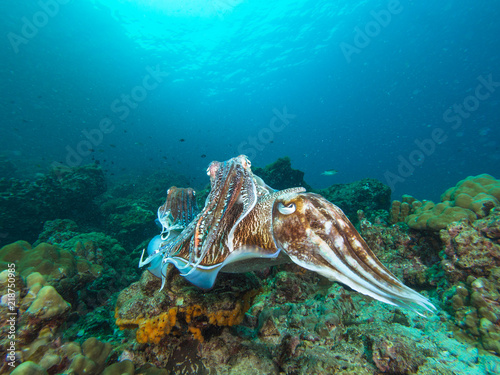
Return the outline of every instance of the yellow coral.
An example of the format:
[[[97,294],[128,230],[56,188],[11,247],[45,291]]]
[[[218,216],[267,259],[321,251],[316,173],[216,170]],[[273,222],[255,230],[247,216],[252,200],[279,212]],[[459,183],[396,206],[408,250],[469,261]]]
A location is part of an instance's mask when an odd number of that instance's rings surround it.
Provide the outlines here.
[[[201,329],[196,327],[190,326],[189,325],[188,330],[194,335],[192,336],[200,342],[203,342],[204,340],[203,335],[202,337]]]
[[[191,323],[192,319],[205,314],[206,313],[206,309],[201,306],[202,305],[196,304],[195,305],[189,306],[185,308],[185,315],[186,313],[185,319],[188,324]]]
[[[224,310],[210,311],[207,307],[197,304],[184,307],[173,307],[157,316],[149,318],[140,317],[133,319],[128,319],[120,318],[118,312],[118,308],[115,312],[116,324],[121,330],[125,329],[138,328],[136,334],[136,339],[138,343],[151,343],[158,344],[163,337],[170,334],[180,318],[187,324],[187,330],[192,333],[194,338],[203,343],[202,328],[207,324],[202,322],[208,320],[208,324],[218,326],[231,326],[239,324],[243,321],[245,312],[249,309],[251,300],[259,291],[255,290],[246,293],[243,297],[241,301],[237,301],[232,310]]]

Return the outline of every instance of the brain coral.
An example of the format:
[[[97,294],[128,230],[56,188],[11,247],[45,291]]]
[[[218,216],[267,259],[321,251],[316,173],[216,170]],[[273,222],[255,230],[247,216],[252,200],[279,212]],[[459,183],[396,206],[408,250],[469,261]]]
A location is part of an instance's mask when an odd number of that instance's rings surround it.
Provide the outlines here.
[[[471,176],[459,182],[456,186],[449,189],[441,196],[441,203],[435,204],[429,201],[424,201],[422,205],[415,209],[414,213],[410,215],[406,218],[406,222],[412,229],[423,230],[432,230],[437,231],[445,228],[451,223],[463,219],[467,219],[471,222],[479,218],[487,216],[493,207],[500,206],[500,181],[487,174],[482,174],[477,176]]]

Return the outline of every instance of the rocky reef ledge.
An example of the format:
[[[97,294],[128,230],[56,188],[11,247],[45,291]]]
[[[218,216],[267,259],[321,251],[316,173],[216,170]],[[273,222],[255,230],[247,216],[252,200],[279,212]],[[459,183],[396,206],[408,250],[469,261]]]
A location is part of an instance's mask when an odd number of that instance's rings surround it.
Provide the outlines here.
[[[346,211],[379,259],[407,285],[429,298],[439,310],[422,316],[410,311],[380,303],[292,264],[271,267],[245,274],[221,274],[212,290],[202,290],[190,284],[173,268],[168,269],[165,287],[160,291],[161,281],[137,266],[141,251],[154,231],[154,210],[164,198],[165,186],[177,184],[175,177],[143,183],[140,193],[132,184],[109,187],[96,166],[66,172],[65,176],[40,178],[35,185],[12,180],[0,179],[1,225],[11,225],[14,239],[0,249],[0,317],[0,353],[3,359],[0,374],[149,374],[291,374],[500,374],[500,181],[489,175],[470,176],[444,192],[440,202],[419,201],[409,195],[391,203],[389,189],[376,180],[366,179],[351,184],[335,185],[319,192]],[[266,173],[285,177],[269,183],[272,187],[305,186],[302,172],[292,170],[290,160],[283,159],[257,172],[268,180]],[[12,211],[16,201],[33,194],[42,201],[29,203],[35,212],[49,211],[36,226],[14,230],[32,219]],[[80,197],[88,188],[90,193],[82,203],[95,210],[94,219],[73,214],[63,197]],[[13,293],[16,303],[15,344],[12,350],[9,303]],[[62,194],[64,205],[55,204],[56,191]],[[15,264],[14,281],[6,269]],[[9,364],[9,357],[16,364],[14,369]]]

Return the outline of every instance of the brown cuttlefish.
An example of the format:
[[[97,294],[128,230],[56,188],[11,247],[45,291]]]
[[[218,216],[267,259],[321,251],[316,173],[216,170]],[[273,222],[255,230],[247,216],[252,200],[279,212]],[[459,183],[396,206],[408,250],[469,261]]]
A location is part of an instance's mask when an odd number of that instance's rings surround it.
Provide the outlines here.
[[[139,266],[150,265],[148,269],[161,280],[164,287],[167,264],[173,264],[187,280],[201,288],[212,288],[219,272],[245,272],[286,262],[293,262],[300,266],[346,285],[359,292],[386,303],[409,308],[418,312],[423,308],[429,310],[435,309],[428,299],[401,283],[376,257],[353,225],[339,208],[318,194],[308,193],[301,187],[277,191],[266,185],[262,179],[252,173],[250,162],[246,156],[241,155],[224,162],[212,161],[207,170],[211,184],[211,190],[201,211],[197,207],[193,189],[170,188],[167,194],[167,201],[158,209],[158,217],[163,229],[161,234],[152,239],[147,249],[148,257],[140,262]]]

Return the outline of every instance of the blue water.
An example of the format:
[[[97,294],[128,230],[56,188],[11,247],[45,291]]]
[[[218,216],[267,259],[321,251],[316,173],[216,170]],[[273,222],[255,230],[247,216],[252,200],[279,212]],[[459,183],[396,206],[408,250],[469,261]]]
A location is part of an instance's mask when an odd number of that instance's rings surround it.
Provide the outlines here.
[[[58,164],[73,166],[99,161],[111,178],[125,174],[139,178],[157,170],[171,169],[188,176],[196,189],[209,182],[204,173],[209,162],[247,153],[254,165],[263,166],[287,154],[291,158],[293,167],[305,171],[305,180],[316,189],[372,176],[392,186],[395,198],[405,194],[436,201],[444,190],[467,176],[488,173],[500,178],[500,21],[500,3],[495,1],[300,1],[253,1],[231,0],[208,1],[112,0],[43,0],[39,2],[1,2],[0,122],[0,154],[6,155],[27,178]],[[334,176],[320,175],[327,168],[340,171]]]

